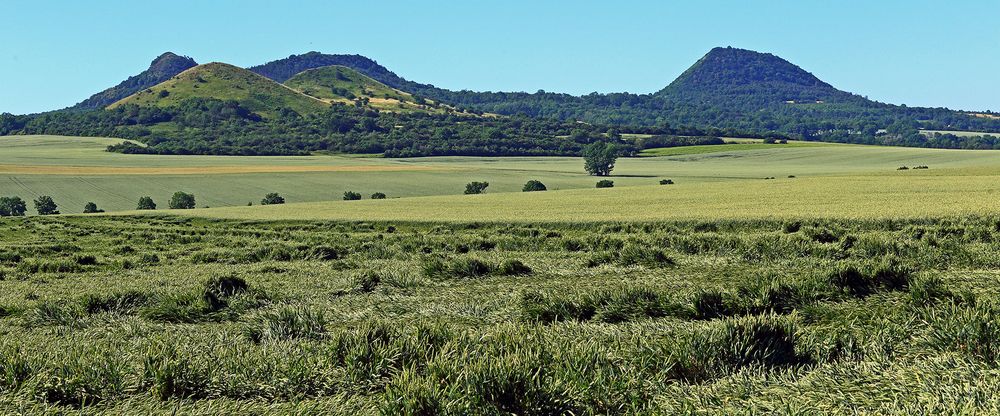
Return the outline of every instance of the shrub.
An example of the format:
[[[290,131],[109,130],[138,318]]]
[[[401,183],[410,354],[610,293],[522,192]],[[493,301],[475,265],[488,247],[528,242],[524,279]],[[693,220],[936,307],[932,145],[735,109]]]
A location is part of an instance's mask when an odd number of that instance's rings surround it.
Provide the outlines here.
[[[57,204],[54,201],[50,196],[43,196],[38,197],[34,202],[35,208],[39,215],[58,215],[59,213]]]
[[[170,209],[194,209],[196,205],[195,195],[179,191],[174,193],[170,200],[168,205]]]
[[[346,191],[343,196],[343,200],[358,200],[362,199],[362,195],[359,193],[351,191]]]
[[[80,321],[83,317],[84,313],[82,309],[78,304],[65,301],[45,301],[39,303],[27,313],[25,319],[28,324],[34,326],[39,326],[56,325],[60,326],[77,327],[81,325]]]
[[[537,180],[530,180],[523,186],[522,191],[525,192],[546,191],[547,189],[545,185],[541,182]]]
[[[520,260],[512,259],[507,259],[500,263],[496,270],[496,274],[507,276],[529,275],[533,272],[531,268],[524,264]]]
[[[381,192],[374,192],[370,197],[370,199],[386,199],[386,194]]]
[[[243,278],[230,275],[231,276],[215,277],[210,279],[204,284],[203,297],[211,309],[216,310],[221,309],[228,306],[228,299],[235,295],[246,292],[249,286]]]
[[[353,280],[354,282],[354,291],[361,293],[370,293],[374,291],[381,282],[381,276],[376,272],[372,270],[366,270],[356,275]]]
[[[0,217],[13,216],[24,216],[27,209],[25,201],[24,201],[19,197],[4,196],[6,197],[0,197]]]
[[[262,205],[269,205],[284,204],[286,200],[277,193],[267,193],[260,203]]]
[[[614,186],[614,182],[610,180],[604,179],[606,180],[601,180],[596,183],[596,188],[611,188]]]
[[[783,227],[783,231],[786,233],[794,233],[798,232],[801,228],[802,227],[802,223],[798,221],[794,221],[794,222],[785,223]]]
[[[443,278],[443,277],[462,278],[474,278],[487,276],[495,270],[496,268],[478,259],[467,257],[460,257],[445,261],[441,260],[432,260],[424,263],[423,270],[425,276]]]
[[[528,322],[551,323],[561,321],[575,320],[582,321],[591,319],[596,313],[595,303],[576,299],[558,298],[551,295],[535,291],[523,292],[520,301],[522,319]]]
[[[597,299],[598,307],[594,319],[608,323],[620,323],[648,317],[653,318],[662,317],[670,315],[682,315],[683,306],[672,305],[667,297],[648,289],[640,288],[638,289],[629,289],[604,295]]]
[[[899,290],[906,289],[912,277],[912,270],[899,264],[896,260],[875,264],[867,264],[862,267],[853,264],[841,265],[828,275],[828,281],[835,286],[845,290],[854,296],[863,297],[871,294],[878,290]]]
[[[675,182],[670,179],[662,179],[664,180],[660,180],[659,183],[661,185],[670,185],[675,184],[673,183]]]
[[[135,291],[126,291],[128,292],[116,293],[105,295],[90,294],[84,296],[81,301],[81,305],[87,314],[106,313],[130,313],[135,311],[146,304],[149,300],[150,296],[144,293]]]
[[[310,251],[310,257],[319,260],[325,260],[325,261],[338,259],[340,257],[340,253],[337,249],[327,246],[315,246]]]
[[[136,210],[155,210],[157,206],[151,197],[145,196],[139,199]]]
[[[794,324],[789,320],[770,315],[737,318],[724,321],[721,325],[686,335],[679,339],[671,346],[666,361],[674,364],[670,371],[673,378],[694,382],[698,382],[728,374],[749,366],[759,366],[767,368],[799,364],[807,358],[798,355],[795,350],[796,341]]]
[[[77,255],[73,257],[75,263],[81,265],[95,265],[98,263],[96,257],[92,255]]]
[[[84,208],[83,213],[101,213],[105,211],[103,210],[98,208],[98,206],[93,202],[90,202],[86,203]]]
[[[661,250],[652,247],[635,244],[628,244],[618,252],[617,263],[622,266],[639,265],[650,267],[658,267],[671,266],[675,264],[674,260],[668,256]]]
[[[304,339],[318,340],[324,337],[326,332],[326,319],[323,312],[304,308],[283,307],[275,311],[271,311],[261,314],[249,326],[245,327],[244,333],[252,342],[256,343]]]
[[[696,319],[714,319],[734,315],[737,309],[727,297],[727,294],[717,290],[704,290],[699,292],[694,296],[693,303]]]
[[[464,194],[480,194],[484,193],[489,184],[488,182],[471,182],[466,185],[466,190],[465,188]]]

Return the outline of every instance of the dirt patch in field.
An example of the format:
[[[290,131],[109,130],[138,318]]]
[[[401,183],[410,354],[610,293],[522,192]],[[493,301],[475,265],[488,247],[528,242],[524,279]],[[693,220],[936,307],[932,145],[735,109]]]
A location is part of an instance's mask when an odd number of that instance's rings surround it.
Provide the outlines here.
[[[57,175],[195,175],[218,174],[273,173],[326,172],[382,172],[451,170],[444,167],[380,165],[336,166],[276,166],[272,165],[252,166],[204,166],[174,167],[132,167],[86,166],[5,165],[0,164],[0,174],[34,174]]]

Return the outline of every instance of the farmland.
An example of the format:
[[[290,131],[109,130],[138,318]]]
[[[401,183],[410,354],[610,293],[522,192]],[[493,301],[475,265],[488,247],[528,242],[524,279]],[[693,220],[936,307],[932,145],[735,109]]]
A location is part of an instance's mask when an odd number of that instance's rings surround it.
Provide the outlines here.
[[[1000,173],[1000,152],[941,150],[805,143],[784,145],[746,144],[695,147],[699,153],[620,159],[614,172],[615,192],[591,193],[596,179],[585,174],[580,158],[550,157],[441,157],[390,159],[344,156],[269,157],[128,155],[105,152],[103,148],[118,141],[113,139],[46,136],[0,137],[0,195],[18,195],[29,201],[39,195],[52,195],[64,213],[80,213],[87,201],[109,211],[133,210],[139,197],[148,195],[162,204],[178,189],[196,194],[199,207],[236,207],[258,202],[265,193],[278,192],[290,203],[340,200],[345,191],[355,191],[367,196],[375,192],[385,192],[389,198],[461,194],[466,183],[477,180],[490,182],[488,194],[518,192],[527,180],[540,180],[552,191],[579,190],[568,193],[553,193],[571,198],[598,198],[597,203],[609,202],[606,197],[636,186],[654,186],[661,179],[673,179],[677,184],[668,190],[689,198],[690,209],[695,211],[703,188],[707,193],[705,203],[739,204],[743,196],[777,199],[780,205],[757,208],[779,214],[785,203],[803,206],[812,198],[836,198],[832,195],[811,193],[812,186],[825,186],[842,197],[870,205],[869,193],[895,192],[893,187],[879,185],[883,179],[918,192],[940,191],[946,197],[965,198],[975,205],[953,211],[943,207],[934,213],[963,213],[978,209],[992,200],[989,195],[975,199],[960,195],[959,189],[989,192],[993,176]],[[365,210],[391,209],[411,202],[389,200]],[[930,199],[899,202],[897,208],[934,204]],[[931,169],[923,171],[895,171],[899,166],[929,165]],[[660,195],[668,189],[654,189],[648,197]],[[490,201],[508,198],[496,196],[484,198]],[[759,190],[760,194],[745,193],[744,189]],[[525,195],[509,195],[512,199],[530,197]],[[480,200],[457,199],[462,204]],[[685,201],[663,200],[671,205]],[[338,204],[328,209],[343,210]],[[847,209],[827,206],[820,209]]]

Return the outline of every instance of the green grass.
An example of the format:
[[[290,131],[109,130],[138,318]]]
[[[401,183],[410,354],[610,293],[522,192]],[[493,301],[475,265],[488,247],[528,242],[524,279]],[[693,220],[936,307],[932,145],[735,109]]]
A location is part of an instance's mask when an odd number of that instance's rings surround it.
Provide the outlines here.
[[[948,198],[950,182],[955,184],[955,193],[969,189],[983,196],[977,206],[988,204],[993,196],[985,194],[1000,171],[1000,152],[898,148],[844,145],[815,146],[773,145],[759,149],[670,156],[619,159],[613,174],[614,190],[593,190],[597,178],[584,174],[581,158],[551,157],[438,157],[403,159],[366,158],[326,155],[299,157],[180,156],[130,155],[104,152],[104,148],[118,140],[51,136],[0,137],[0,195],[17,195],[29,201],[40,195],[52,195],[63,213],[79,213],[89,200],[108,211],[131,210],[140,196],[151,196],[162,207],[176,190],[195,193],[199,207],[235,207],[258,202],[266,193],[279,192],[289,203],[340,201],[345,191],[354,191],[366,196],[382,191],[391,198],[460,195],[469,181],[489,181],[486,199],[456,198],[461,203],[506,199],[492,194],[511,193],[510,198],[556,199],[555,206],[574,205],[574,200],[590,201],[566,212],[623,208],[644,218],[674,218],[670,206],[680,207],[679,213],[696,211],[702,188],[707,206],[728,208],[751,204],[741,197],[760,198],[770,205],[751,209],[755,216],[768,209],[778,216],[787,208],[797,212],[836,212],[844,207],[808,206],[837,198],[847,201],[858,200],[862,207],[881,207],[873,201],[863,201],[868,195],[893,194],[893,188],[879,185],[883,177],[915,193],[911,201],[903,199],[893,213],[932,204],[920,195],[922,185]],[[550,191],[542,195],[520,195],[524,183],[533,179],[542,181]],[[928,165],[930,170],[895,171],[900,166]],[[676,185],[655,187],[661,179],[673,179]],[[385,201],[385,207],[406,205],[404,201]],[[628,202],[629,195],[651,199]],[[343,210],[339,202],[331,202],[332,210]],[[758,196],[746,193],[745,188],[763,192]],[[897,192],[889,202],[907,198]],[[814,195],[809,188],[815,186],[825,191]],[[934,212],[948,211],[949,207],[932,207]],[[632,192],[627,189],[638,185],[646,188]],[[723,209],[734,216],[741,210]],[[648,210],[639,202],[655,204]],[[608,195],[626,197],[611,200]],[[615,205],[594,207],[594,203]],[[352,217],[365,215],[359,210]],[[858,183],[858,189],[846,185]]]
[[[7,414],[676,414],[834,414],[996,413],[1000,402],[993,393],[1000,387],[996,294],[1000,286],[997,216],[910,220],[744,220],[547,224],[226,221],[122,216],[0,219],[0,413]],[[24,265],[73,264],[61,271]]]
[[[321,100],[307,96],[250,71],[223,63],[210,63],[193,67],[162,83],[123,99],[109,106],[111,108],[124,104],[136,104],[140,106],[152,106],[167,107],[176,105],[183,100],[195,97],[235,100],[245,107],[265,117],[274,116],[280,108],[289,108],[301,114],[319,113],[329,106]],[[164,91],[169,95],[161,96]]]

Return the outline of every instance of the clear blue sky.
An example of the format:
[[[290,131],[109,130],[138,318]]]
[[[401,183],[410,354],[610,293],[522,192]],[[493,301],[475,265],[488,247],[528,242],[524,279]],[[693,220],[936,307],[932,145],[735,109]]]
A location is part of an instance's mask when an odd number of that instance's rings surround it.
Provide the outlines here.
[[[663,87],[714,46],[732,46],[774,53],[800,66],[837,87],[885,102],[975,110],[1000,110],[1000,0],[962,1],[541,1],[231,1],[84,1],[4,0],[0,6],[0,112],[29,113],[66,107],[145,69],[153,58],[166,50],[193,57],[201,63],[219,60],[244,67],[311,50],[329,53],[358,53],[372,58],[407,79],[453,89],[521,91],[545,90],[578,94],[593,92],[653,92]]]

